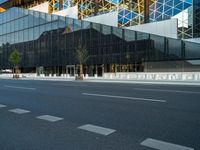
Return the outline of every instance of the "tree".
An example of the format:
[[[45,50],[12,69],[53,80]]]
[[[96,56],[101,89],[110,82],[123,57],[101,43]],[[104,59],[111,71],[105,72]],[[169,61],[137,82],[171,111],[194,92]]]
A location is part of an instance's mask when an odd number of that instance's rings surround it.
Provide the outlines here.
[[[129,72],[129,68],[131,57],[130,53],[126,53],[125,58],[126,56],[126,60],[127,66],[126,64],[127,70],[125,71]]]
[[[21,60],[20,54],[18,50],[14,49],[16,50],[13,50],[9,56],[9,61],[13,66],[13,73],[15,73],[15,71],[17,75],[18,71],[18,66]]]
[[[87,61],[88,57],[88,53],[87,49],[80,44],[79,44],[76,49],[75,52],[75,57],[79,64],[80,70],[79,75],[80,79],[83,79],[83,75],[82,77],[83,71],[83,64]]]

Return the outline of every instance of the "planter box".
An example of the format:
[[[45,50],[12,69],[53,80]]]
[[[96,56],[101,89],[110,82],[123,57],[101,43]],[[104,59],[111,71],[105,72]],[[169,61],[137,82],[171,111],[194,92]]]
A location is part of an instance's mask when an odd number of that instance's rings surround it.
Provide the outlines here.
[[[15,79],[18,79],[19,77],[19,75],[13,75],[14,80]]]
[[[83,76],[77,76],[76,75],[75,80],[83,80]]]

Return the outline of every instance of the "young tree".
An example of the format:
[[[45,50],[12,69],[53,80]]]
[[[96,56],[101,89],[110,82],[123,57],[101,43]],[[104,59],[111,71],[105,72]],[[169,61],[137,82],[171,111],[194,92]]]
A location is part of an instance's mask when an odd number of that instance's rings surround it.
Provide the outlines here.
[[[79,74],[79,78],[82,79],[83,79],[83,75],[82,77],[83,73],[83,64],[87,61],[88,57],[88,53],[87,49],[80,44],[79,44],[75,51],[75,57],[76,59],[79,63],[80,70]]]
[[[127,70],[125,71],[129,72],[129,68],[131,57],[132,56],[128,53],[127,52],[125,56],[126,58],[126,64],[127,62],[126,66]]]
[[[18,50],[14,49],[16,50],[13,50],[9,56],[9,61],[13,66],[13,75],[16,71],[16,75],[18,72],[18,66],[21,60],[20,54]]]

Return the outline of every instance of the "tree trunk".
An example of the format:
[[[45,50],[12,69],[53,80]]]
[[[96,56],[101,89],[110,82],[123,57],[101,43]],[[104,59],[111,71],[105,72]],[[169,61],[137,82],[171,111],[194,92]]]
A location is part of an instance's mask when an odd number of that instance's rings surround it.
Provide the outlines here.
[[[83,66],[84,65],[80,64],[80,77],[82,77],[83,73]]]

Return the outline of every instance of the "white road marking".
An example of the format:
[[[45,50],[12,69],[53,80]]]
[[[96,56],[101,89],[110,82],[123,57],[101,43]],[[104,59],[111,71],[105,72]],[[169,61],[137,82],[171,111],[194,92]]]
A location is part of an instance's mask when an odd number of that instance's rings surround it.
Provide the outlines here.
[[[172,90],[167,90],[153,89],[139,88],[134,88],[134,90],[138,90],[147,91],[151,91],[160,92],[158,91],[163,92],[168,92],[181,93],[195,94],[200,94],[200,92],[188,91]]]
[[[62,118],[48,115],[44,115],[40,116],[36,117],[36,118],[44,120],[51,122],[54,122],[59,121],[64,119]]]
[[[21,89],[28,90],[36,90],[36,88],[24,87],[14,86],[4,85],[4,87],[9,88]]]
[[[154,99],[145,98],[131,97],[120,96],[108,95],[97,94],[89,93],[83,93],[81,94],[89,96],[104,97],[112,98],[125,99],[138,100],[143,101],[158,102],[164,103],[168,101],[164,100]]]
[[[151,148],[153,148],[159,150],[194,150],[194,148],[192,148],[188,147],[175,144],[162,141],[149,138],[148,138],[142,142],[141,145]]]
[[[31,112],[30,111],[22,109],[16,108],[17,109],[12,109],[8,111],[18,114],[23,114]]]
[[[99,134],[107,136],[108,135],[116,131],[117,130],[102,127],[89,124],[85,124],[87,125],[84,125],[77,128],[80,129],[88,131]]]
[[[8,107],[6,105],[0,104],[0,108]]]
[[[54,83],[50,85],[56,85],[65,86],[69,86],[82,87],[86,87],[88,85],[81,85],[71,84],[65,83],[67,84],[60,84]]]

